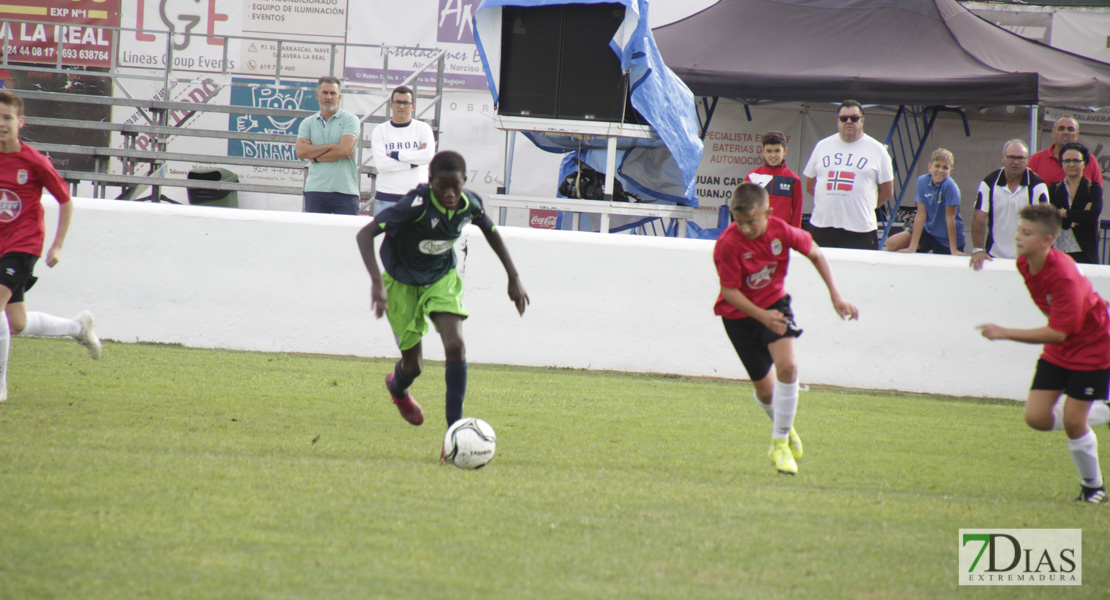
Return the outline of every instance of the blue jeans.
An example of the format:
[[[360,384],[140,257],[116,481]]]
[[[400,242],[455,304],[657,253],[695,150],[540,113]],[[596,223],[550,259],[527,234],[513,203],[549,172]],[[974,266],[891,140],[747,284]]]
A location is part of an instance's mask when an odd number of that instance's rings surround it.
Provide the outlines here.
[[[359,199],[358,195],[354,195],[334,192],[304,191],[304,211],[308,213],[319,213],[353,215],[358,215]]]
[[[397,194],[393,194],[381,192],[376,192],[373,205],[373,216],[377,216],[386,208],[394,206],[405,195]]]

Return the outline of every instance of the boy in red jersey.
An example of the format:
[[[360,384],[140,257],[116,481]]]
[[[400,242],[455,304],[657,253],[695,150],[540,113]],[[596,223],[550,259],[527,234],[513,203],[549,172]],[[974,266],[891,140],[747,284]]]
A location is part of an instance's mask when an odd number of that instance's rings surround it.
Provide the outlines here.
[[[801,227],[803,204],[802,184],[798,175],[786,166],[784,161],[788,150],[785,133],[772,131],[761,136],[763,164],[752,171],[745,177],[745,181],[755,183],[767,190],[772,214],[776,217],[795,227]]]
[[[58,227],[53,244],[47,252],[46,264],[51,267],[58,263],[73,210],[67,187],[46,157],[20,141],[19,134],[24,122],[22,99],[11,92],[0,90],[0,403],[8,399],[7,376],[11,336],[21,334],[31,336],[70,336],[86,347],[92,359],[100,358],[101,345],[93,330],[93,316],[85,310],[73,319],[64,319],[43,313],[26,311],[23,294],[34,284],[33,267],[43,251],[45,234],[44,211],[41,202],[42,189],[46,188],[60,203]]]
[[[834,309],[844,319],[858,319],[858,309],[841,298],[833,279],[829,264],[809,233],[772,216],[767,192],[757,184],[746,182],[736,188],[729,205],[734,223],[725,229],[716,242],[714,259],[722,288],[713,311],[722,318],[725,330],[754,384],[756,399],[773,422],[772,442],[769,455],[779,473],[797,474],[796,458],[802,457],[802,442],[793,427],[798,397],[798,379],[793,340],[803,332],[794,322],[789,297],[783,287],[791,249],[803,254],[812,262],[828,288]]]
[[[1039,328],[1017,329],[988,324],[977,326],[983,336],[991,340],[1003,339],[1033,344],[1044,344],[1024,410],[1024,417],[1030,428],[1045,431],[1063,428],[1068,438],[1068,446],[1075,466],[1082,480],[1078,501],[1096,503],[1107,502],[1107,495],[1099,467],[1096,436],[1089,426],[1110,423],[1110,410],[1105,403],[1110,385],[1110,318],[1107,313],[1107,304],[1092,288],[1090,281],[1080,273],[1076,264],[1067,254],[1051,247],[1061,230],[1061,218],[1054,206],[1047,204],[1024,206],[1020,211],[1018,229],[1015,239],[1018,257],[1016,263],[1034,302],[1048,317],[1048,324]],[[1061,410],[1056,410],[1061,395],[1066,395]]]

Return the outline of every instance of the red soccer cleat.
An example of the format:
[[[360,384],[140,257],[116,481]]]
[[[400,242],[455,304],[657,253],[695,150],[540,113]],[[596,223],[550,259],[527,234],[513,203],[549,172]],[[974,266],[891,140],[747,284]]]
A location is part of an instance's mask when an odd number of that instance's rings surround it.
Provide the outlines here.
[[[391,372],[386,375],[385,380],[386,385],[394,404],[396,405],[401,415],[406,421],[415,426],[421,425],[424,420],[424,416],[422,408],[408,391],[406,391],[404,398],[399,398],[393,397],[390,385],[395,375]]]

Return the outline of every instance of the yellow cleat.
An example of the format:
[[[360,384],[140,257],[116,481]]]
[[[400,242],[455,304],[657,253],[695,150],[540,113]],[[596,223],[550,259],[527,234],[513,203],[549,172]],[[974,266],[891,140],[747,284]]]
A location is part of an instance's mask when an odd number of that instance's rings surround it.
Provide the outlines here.
[[[769,457],[774,464],[779,473],[791,475],[797,474],[798,468],[787,442],[787,440],[781,439],[773,439],[769,452]]]
[[[803,456],[803,446],[800,437],[792,426],[789,432],[788,437],[788,445],[791,453],[794,459],[799,461]]]

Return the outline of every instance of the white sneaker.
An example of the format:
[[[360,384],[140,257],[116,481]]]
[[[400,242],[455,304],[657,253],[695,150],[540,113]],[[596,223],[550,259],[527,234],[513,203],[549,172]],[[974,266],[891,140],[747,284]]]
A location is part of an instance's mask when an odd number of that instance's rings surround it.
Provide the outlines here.
[[[5,402],[8,398],[8,391],[6,385],[2,387],[0,387],[0,403]]]
[[[94,330],[94,318],[91,312],[86,310],[81,312],[73,319],[82,324],[82,331],[75,337],[76,341],[87,348],[89,355],[93,360],[97,360],[101,357],[102,345]]]

